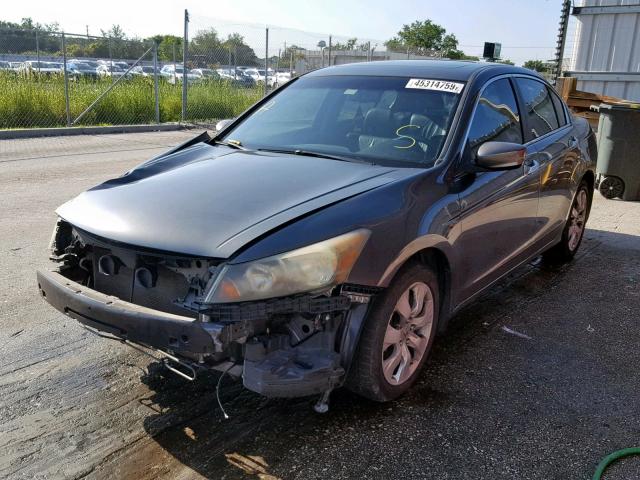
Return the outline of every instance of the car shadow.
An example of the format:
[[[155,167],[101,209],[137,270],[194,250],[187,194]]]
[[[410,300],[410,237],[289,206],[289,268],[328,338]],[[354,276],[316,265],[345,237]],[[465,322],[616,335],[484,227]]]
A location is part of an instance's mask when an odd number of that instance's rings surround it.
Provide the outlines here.
[[[131,476],[143,477],[140,465],[152,465],[156,457],[169,455],[181,465],[167,465],[168,471],[186,466],[206,478],[244,478],[249,474],[264,479],[277,478],[272,465],[293,452],[298,452],[310,445],[319,450],[322,445],[331,446],[349,436],[353,429],[368,429],[374,437],[380,426],[401,421],[406,412],[416,411],[427,412],[432,418],[443,415],[460,400],[442,385],[448,377],[465,379],[477,374],[473,367],[465,367],[462,376],[456,376],[452,364],[458,363],[455,358],[471,350],[484,348],[483,343],[505,320],[515,317],[525,303],[543,303],[550,290],[561,287],[568,277],[575,277],[574,269],[589,262],[607,264],[607,258],[640,252],[640,237],[590,229],[574,263],[558,267],[548,266],[538,258],[514,271],[461,311],[453,318],[446,333],[438,338],[421,378],[408,394],[390,404],[380,404],[363,399],[342,388],[332,393],[330,411],[322,416],[311,411],[315,398],[291,399],[266,399],[243,388],[240,381],[226,377],[221,380],[220,399],[230,418],[225,419],[217,403],[215,390],[220,374],[205,372],[192,382],[188,382],[167,371],[158,363],[152,363],[141,379],[149,388],[151,395],[140,401],[154,412],[145,419],[144,428],[153,440],[148,448],[137,455],[146,457],[144,462],[121,467]],[[586,287],[595,292],[604,286],[594,284]]]

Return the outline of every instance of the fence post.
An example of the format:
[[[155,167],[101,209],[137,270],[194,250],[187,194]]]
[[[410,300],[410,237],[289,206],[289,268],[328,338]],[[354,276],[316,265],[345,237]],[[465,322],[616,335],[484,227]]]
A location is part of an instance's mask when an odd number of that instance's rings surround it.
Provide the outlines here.
[[[176,44],[174,41],[173,46],[173,84],[174,86],[177,84],[176,81],[176,67]]]
[[[183,73],[182,96],[182,122],[186,121],[187,113],[187,68],[188,46],[188,31],[189,15],[187,9],[185,9],[184,14],[184,27],[183,50]]]
[[[268,66],[269,62],[268,60],[269,50],[268,46],[269,42],[269,28],[267,27],[265,31],[265,60],[264,64],[265,68],[264,83],[264,96],[266,96],[268,92],[267,80],[268,78]]]
[[[110,63],[110,70],[112,83],[114,83],[115,79],[114,75],[113,74],[113,64],[112,45],[112,39],[110,36],[108,39],[108,44]]]
[[[65,35],[63,31],[61,35],[63,58],[63,63],[64,85],[65,101],[66,119],[67,127],[71,126],[70,106],[69,99],[69,93],[68,76],[67,63],[66,50]]]
[[[153,56],[154,80],[155,119],[156,123],[160,123],[159,100],[158,70],[158,43],[154,39]]]
[[[233,55],[234,65],[234,80],[237,80],[237,66],[238,68],[237,61],[237,45],[234,45],[234,51]]]
[[[39,43],[38,28],[37,30],[36,28],[35,33],[36,52],[37,56],[38,72],[40,75],[40,68],[41,70],[40,63],[40,54]]]
[[[328,66],[331,66],[331,62],[332,46],[332,37],[330,34],[329,38],[328,57]]]

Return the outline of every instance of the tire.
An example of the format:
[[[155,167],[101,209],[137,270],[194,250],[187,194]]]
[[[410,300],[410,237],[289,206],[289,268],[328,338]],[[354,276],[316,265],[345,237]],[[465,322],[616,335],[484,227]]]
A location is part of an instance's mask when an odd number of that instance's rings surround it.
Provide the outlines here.
[[[438,277],[434,270],[422,264],[412,263],[403,268],[395,277],[391,286],[376,298],[363,327],[359,343],[348,376],[346,384],[347,388],[354,392],[372,400],[382,402],[393,400],[406,392],[417,379],[431,349],[436,333],[440,302],[440,297]],[[419,299],[423,299],[422,306]]]
[[[582,181],[573,199],[568,219],[563,231],[561,241],[543,254],[543,258],[547,263],[556,264],[567,263],[573,259],[581,244],[584,234],[585,227],[589,214],[591,205],[592,193],[587,183]]]
[[[613,176],[607,176],[602,179],[598,187],[599,191],[601,195],[608,199],[612,199],[617,197],[621,198],[624,192],[625,187],[624,183],[620,178]]]

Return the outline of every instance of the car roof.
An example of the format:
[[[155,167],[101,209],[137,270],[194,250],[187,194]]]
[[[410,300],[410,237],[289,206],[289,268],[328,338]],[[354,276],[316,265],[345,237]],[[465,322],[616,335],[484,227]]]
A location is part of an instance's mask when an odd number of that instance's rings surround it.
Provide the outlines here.
[[[481,71],[487,71],[496,75],[511,73],[518,73],[536,76],[531,70],[498,63],[451,60],[437,60],[393,60],[356,63],[334,66],[313,71],[306,75],[313,76],[346,75],[384,76],[394,76],[428,78],[456,81],[466,81]]]

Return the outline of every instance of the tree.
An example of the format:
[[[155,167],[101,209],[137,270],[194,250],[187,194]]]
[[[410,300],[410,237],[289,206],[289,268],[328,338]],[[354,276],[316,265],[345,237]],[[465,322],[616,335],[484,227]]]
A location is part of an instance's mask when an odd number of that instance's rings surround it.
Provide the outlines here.
[[[500,59],[495,62],[498,63],[509,65],[515,65],[514,62],[509,59]]]
[[[246,65],[248,66],[257,65],[257,57],[254,50],[245,43],[243,36],[238,33],[233,33],[228,35],[227,39],[222,44],[225,49],[230,53],[230,57],[234,65]]]
[[[446,29],[428,19],[421,21],[415,21],[409,25],[405,24],[396,36],[384,43],[388,50],[399,52],[408,52],[420,55],[429,56],[437,55],[448,58],[456,59],[460,59],[464,58],[464,52],[458,49],[458,40],[454,34],[447,34]]]
[[[335,50],[354,50],[358,48],[357,45],[357,38],[354,37],[347,40],[347,42],[343,44],[339,42],[335,44],[335,45],[331,47]]]
[[[213,28],[198,31],[196,35],[192,38],[190,42],[190,46],[195,50],[202,51],[212,51],[221,49],[222,43],[219,37],[217,31]]]
[[[60,51],[61,45],[60,36],[52,33],[59,31],[59,26],[56,22],[49,24],[39,24],[28,17],[22,19],[20,23],[10,22],[0,20],[0,29],[4,30],[0,34],[0,45],[2,45],[3,53],[27,53],[36,51],[36,30],[38,33],[39,40],[38,45],[40,52],[54,54]]]
[[[172,61],[180,59],[182,55],[182,38],[174,35],[155,35],[149,39],[156,42],[158,46],[158,59],[164,61]]]
[[[441,50],[443,38],[446,33],[445,28],[428,19],[423,21],[415,21],[409,25],[405,24],[395,37],[385,42],[385,46],[390,50],[399,51],[410,51],[416,54],[427,55],[431,54],[436,50]]]
[[[526,68],[539,72],[545,72],[547,69],[543,61],[539,60],[528,60],[523,64],[524,68]]]

